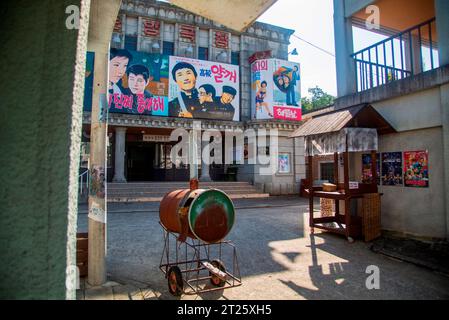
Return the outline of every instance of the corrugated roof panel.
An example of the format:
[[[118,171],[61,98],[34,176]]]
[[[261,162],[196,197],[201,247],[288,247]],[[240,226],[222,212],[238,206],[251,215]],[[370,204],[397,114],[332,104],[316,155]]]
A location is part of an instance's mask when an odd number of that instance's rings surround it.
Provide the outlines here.
[[[308,121],[289,136],[291,137],[298,137],[314,135],[327,133],[340,131],[355,116],[365,105],[357,106],[323,115],[312,119]]]

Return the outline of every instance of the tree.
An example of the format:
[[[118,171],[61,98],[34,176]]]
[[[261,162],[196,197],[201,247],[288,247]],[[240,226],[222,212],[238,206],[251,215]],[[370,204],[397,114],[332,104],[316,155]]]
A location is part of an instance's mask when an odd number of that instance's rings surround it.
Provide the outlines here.
[[[335,99],[335,97],[325,92],[320,88],[317,86],[314,88],[309,88],[308,91],[311,96],[311,98],[305,97],[301,99],[301,101],[303,108],[305,112],[309,112],[323,108],[333,104]]]

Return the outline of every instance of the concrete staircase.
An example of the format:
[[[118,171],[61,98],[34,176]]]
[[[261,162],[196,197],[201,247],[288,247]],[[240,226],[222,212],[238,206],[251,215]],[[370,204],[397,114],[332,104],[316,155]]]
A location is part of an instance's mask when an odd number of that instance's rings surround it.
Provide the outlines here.
[[[133,183],[108,183],[107,188],[108,202],[157,202],[161,201],[164,195],[173,190],[182,189],[186,189],[190,186],[188,182],[137,182]],[[222,190],[229,195],[231,199],[254,198],[265,198],[269,197],[269,194],[259,192],[254,186],[247,182],[200,182],[199,187],[203,189],[213,188]]]

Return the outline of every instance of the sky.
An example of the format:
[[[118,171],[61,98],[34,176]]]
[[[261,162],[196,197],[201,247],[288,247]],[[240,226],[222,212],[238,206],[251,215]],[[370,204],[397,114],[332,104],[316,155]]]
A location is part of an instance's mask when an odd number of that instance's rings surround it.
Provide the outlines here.
[[[295,34],[291,36],[290,41],[289,52],[296,48],[299,55],[289,55],[289,60],[301,63],[301,93],[303,97],[309,96],[308,89],[317,86],[321,88],[326,92],[337,97],[336,70],[334,55],[335,53],[333,17],[333,0],[276,0],[278,1],[256,20],[258,21],[275,25],[286,28],[295,30]],[[353,27],[354,51],[356,52],[373,44],[385,39],[386,37],[369,31]],[[326,53],[303,41],[295,37],[295,35],[323,49],[331,54]]]
[[[333,0],[278,0],[276,3],[257,19],[257,21],[263,22],[295,30],[295,35],[335,55],[333,16]],[[317,86],[321,88],[326,92],[335,96],[337,95],[335,57],[324,52],[292,36],[290,40],[289,52],[296,48],[299,54],[298,56],[290,55],[289,60],[301,63],[301,90],[302,96],[310,96],[308,89]],[[386,38],[387,37],[357,28],[353,28],[354,46],[355,52],[371,45]]]

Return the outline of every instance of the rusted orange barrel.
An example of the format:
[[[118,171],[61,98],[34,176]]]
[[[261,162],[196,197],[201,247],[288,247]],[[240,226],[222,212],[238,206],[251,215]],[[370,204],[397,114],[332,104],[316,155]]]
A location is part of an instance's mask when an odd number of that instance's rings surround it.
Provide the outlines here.
[[[183,241],[185,237],[202,240],[207,243],[215,243],[219,242],[225,238],[231,230],[235,220],[235,213],[234,206],[230,198],[223,191],[215,189],[200,189],[194,190],[188,189],[172,191],[165,195],[160,204],[160,220],[162,224],[167,230],[181,235],[180,240]]]

